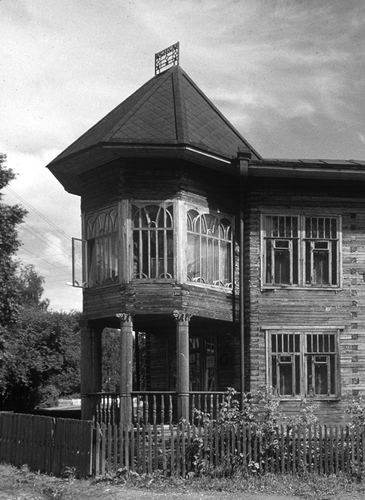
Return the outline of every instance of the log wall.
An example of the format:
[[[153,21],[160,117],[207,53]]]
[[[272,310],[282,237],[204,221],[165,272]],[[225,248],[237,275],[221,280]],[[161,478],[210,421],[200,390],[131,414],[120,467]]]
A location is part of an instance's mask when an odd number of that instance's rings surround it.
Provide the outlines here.
[[[250,355],[250,383],[252,389],[266,383],[265,334],[263,326],[296,328],[294,327],[316,327],[343,326],[340,336],[340,374],[341,400],[337,402],[320,402],[317,412],[322,420],[339,421],[345,419],[344,410],[350,399],[364,393],[365,385],[365,202],[359,185],[356,191],[353,186],[342,183],[338,186],[330,182],[315,182],[285,183],[282,179],[280,182],[270,181],[252,182],[246,208],[247,228],[246,240],[248,255],[247,317],[250,327],[249,351]],[[271,207],[273,213],[284,213],[288,209],[302,213],[306,209],[316,209],[321,216],[324,209],[342,217],[342,288],[334,290],[320,290],[285,288],[265,289],[260,283],[260,212]],[[300,408],[300,402],[285,403],[286,413],[297,413]]]

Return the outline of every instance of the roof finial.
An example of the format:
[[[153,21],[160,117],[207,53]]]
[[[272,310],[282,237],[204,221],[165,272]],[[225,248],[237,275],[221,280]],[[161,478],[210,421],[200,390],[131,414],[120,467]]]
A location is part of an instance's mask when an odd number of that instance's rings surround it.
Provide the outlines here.
[[[161,72],[162,68],[163,68],[169,65],[179,65],[179,41],[169,47],[155,54],[155,75]]]

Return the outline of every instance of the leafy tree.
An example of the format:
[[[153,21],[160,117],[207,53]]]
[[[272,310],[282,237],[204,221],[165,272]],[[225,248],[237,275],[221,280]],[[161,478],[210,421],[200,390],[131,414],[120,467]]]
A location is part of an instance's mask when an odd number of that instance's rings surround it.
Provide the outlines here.
[[[16,320],[16,316],[19,310],[19,292],[16,284],[17,280],[16,275],[17,263],[12,259],[20,245],[18,238],[17,227],[23,220],[26,212],[20,205],[10,206],[1,202],[2,197],[1,190],[9,184],[15,177],[14,172],[10,169],[5,167],[6,156],[0,153],[0,335],[8,325],[12,324]]]
[[[2,397],[2,408],[18,411],[27,411],[39,406],[52,406],[57,404],[58,396],[80,392],[80,338],[78,321],[79,317],[78,313],[54,312],[35,307],[25,307],[16,325],[5,335],[7,347],[4,362],[4,375]]]
[[[34,307],[47,310],[50,302],[49,299],[42,299],[42,295],[44,291],[43,285],[44,283],[44,278],[36,272],[33,265],[20,266],[19,280],[17,285],[23,307]]]

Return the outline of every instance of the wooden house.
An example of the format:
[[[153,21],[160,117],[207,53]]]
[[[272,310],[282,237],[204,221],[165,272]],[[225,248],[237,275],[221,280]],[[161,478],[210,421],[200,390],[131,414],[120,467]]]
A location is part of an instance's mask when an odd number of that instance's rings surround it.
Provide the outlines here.
[[[168,395],[177,417],[189,418],[192,406],[219,396],[228,386],[247,392],[265,386],[281,400],[286,412],[297,412],[303,400],[315,402],[319,418],[336,422],[345,418],[344,410],[349,400],[363,391],[365,386],[365,197],[365,163],[358,161],[264,159],[227,120],[177,63],[169,67],[156,66],[156,75],[101,120],[47,166],[67,191],[81,196],[82,238],[78,247],[83,259],[83,274],[74,276],[74,284],[83,287],[82,357],[81,364],[82,418],[92,418],[96,405],[116,403],[122,419],[129,422],[133,411],[133,402],[141,396],[154,399],[161,408]],[[120,386],[117,394],[102,394],[102,338],[108,328],[120,329],[120,337]],[[146,340],[145,387],[133,386],[133,356],[138,358],[138,332],[144,332]]]

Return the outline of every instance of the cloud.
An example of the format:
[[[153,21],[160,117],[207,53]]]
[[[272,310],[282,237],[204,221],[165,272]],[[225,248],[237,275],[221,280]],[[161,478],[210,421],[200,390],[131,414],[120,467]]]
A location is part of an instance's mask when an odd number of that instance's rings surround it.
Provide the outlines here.
[[[290,157],[365,158],[364,128],[365,62],[365,2],[337,0],[179,0],[110,0],[106,3],[95,0],[16,0],[2,0],[0,23],[2,38],[0,56],[3,62],[0,80],[0,91],[3,98],[0,103],[0,151],[8,154],[8,166],[20,173],[10,188],[33,206],[19,232],[24,244],[19,256],[27,263],[33,263],[46,278],[46,295],[51,299],[51,307],[71,308],[81,303],[81,293],[64,285],[70,278],[71,263],[60,255],[70,255],[70,236],[80,236],[80,199],[69,195],[45,167],[55,156],[153,76],[154,72],[154,53],[180,40],[180,65],[219,109],[261,154],[272,157]],[[7,190],[6,199],[13,204],[21,201]],[[54,228],[40,214],[53,222]]]

